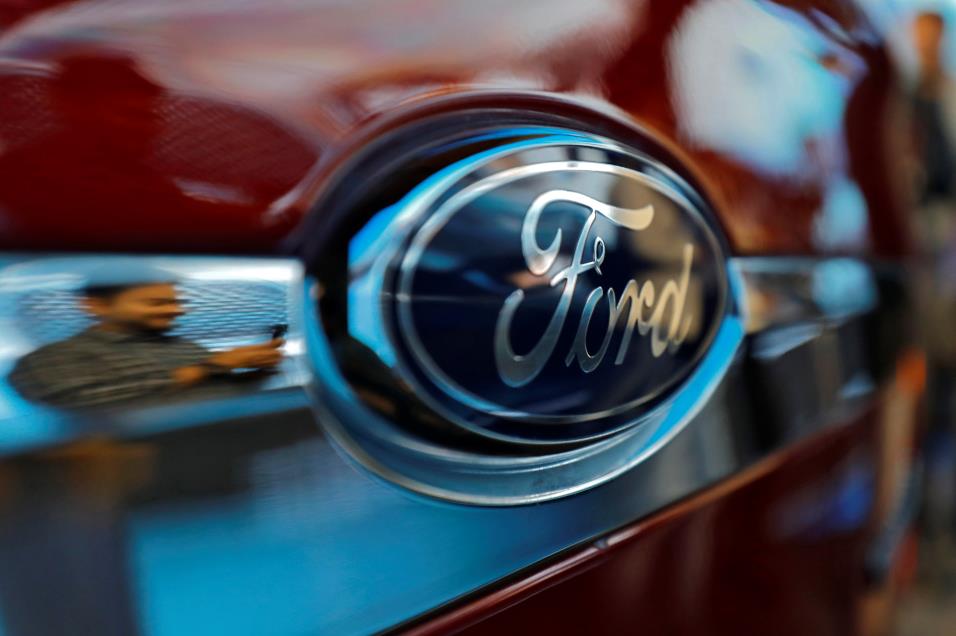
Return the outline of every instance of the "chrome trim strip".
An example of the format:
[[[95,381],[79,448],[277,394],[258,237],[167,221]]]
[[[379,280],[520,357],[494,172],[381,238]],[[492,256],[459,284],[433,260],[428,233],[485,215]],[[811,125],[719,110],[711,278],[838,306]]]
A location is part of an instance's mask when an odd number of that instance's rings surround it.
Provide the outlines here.
[[[874,309],[878,300],[876,276],[872,266],[859,259],[845,258],[754,257],[738,257],[731,260],[746,291],[746,331],[750,334],[799,323],[832,321],[863,314]]]
[[[840,404],[870,394],[879,381],[861,368],[862,357],[848,362],[838,343],[856,339],[851,348],[862,349],[865,343],[851,325],[877,308],[879,291],[875,269],[856,259],[766,258],[737,258],[729,260],[731,287],[737,289],[749,341],[749,357],[767,380],[774,418],[793,421],[797,415],[810,426],[828,410],[840,410]],[[97,417],[97,423],[79,424],[86,416],[22,408],[25,403],[7,390],[0,398],[0,417],[6,433],[0,436],[0,455],[16,453],[84,437],[83,431],[163,431],[216,420],[215,409],[183,409],[171,404]],[[306,347],[304,326],[315,326],[314,305],[305,292],[300,266],[292,260],[173,256],[143,257],[144,261],[155,262],[196,280],[226,276],[238,283],[262,280],[253,276],[256,267],[271,267],[271,275],[279,271],[288,287],[286,312],[292,327],[286,349],[295,353],[281,383],[273,383],[267,392],[282,391],[289,395],[284,404],[306,406],[305,396],[296,387],[305,387],[309,380],[298,356]],[[0,262],[0,317],[5,335],[0,363],[5,370],[26,346],[16,322],[17,300],[33,284],[56,289],[56,276],[49,273],[31,282],[23,276],[31,263],[63,268],[64,281],[72,276],[68,266],[105,258],[97,255],[67,256],[57,254],[46,256],[7,254]],[[790,374],[779,369],[796,365],[805,370],[815,367],[824,371],[812,373],[814,396],[830,396],[807,411],[806,397],[780,391],[795,384],[770,380]],[[476,467],[463,455],[418,445],[417,451],[425,450],[443,471],[461,472],[476,479],[489,479],[489,474],[475,474]],[[633,458],[626,460],[627,450],[642,435],[634,435],[631,445],[619,439],[601,441],[586,456],[600,448],[611,448],[622,457],[614,475],[619,475],[637,462]],[[474,497],[473,503],[492,504],[538,501],[569,492],[558,488],[517,500],[506,495]],[[848,279],[832,297],[821,296],[821,279],[833,280],[834,272]],[[405,478],[396,481],[441,498],[442,491]],[[240,398],[251,403],[244,409],[262,410],[253,403],[265,394]],[[394,478],[392,471],[370,460],[376,470]],[[568,460],[561,453],[547,463],[553,465]],[[826,372],[827,368],[843,368],[833,379]],[[540,467],[527,466],[529,481]],[[77,420],[76,424],[63,425],[63,418]],[[236,276],[238,271],[250,271],[250,277]],[[494,464],[497,460],[485,457],[483,461]],[[721,377],[721,370],[710,377]]]

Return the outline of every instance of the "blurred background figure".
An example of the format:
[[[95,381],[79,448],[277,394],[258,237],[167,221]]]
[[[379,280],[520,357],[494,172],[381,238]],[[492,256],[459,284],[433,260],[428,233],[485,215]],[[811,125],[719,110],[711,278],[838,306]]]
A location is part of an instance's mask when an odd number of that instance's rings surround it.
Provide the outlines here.
[[[181,395],[183,390],[230,375],[237,370],[267,370],[275,368],[281,362],[283,339],[276,334],[269,341],[214,353],[188,339],[169,334],[176,320],[186,311],[178,295],[172,275],[163,271],[134,265],[130,267],[113,264],[92,273],[79,298],[80,305],[96,321],[92,326],[69,338],[41,347],[19,360],[9,377],[10,382],[24,397],[56,406],[72,408],[100,406],[133,399]]]
[[[918,232],[928,258],[930,293],[930,321],[926,331],[935,380],[933,399],[937,421],[953,422],[953,373],[956,368],[956,253],[956,154],[953,147],[956,136],[956,83],[946,69],[944,51],[948,37],[946,21],[941,13],[924,12],[916,15],[912,23],[911,33],[918,64],[913,93],[913,105],[916,128],[916,143],[923,172],[920,190],[920,212],[917,220]]]
[[[952,194],[953,180],[953,151],[947,118],[949,106],[947,96],[951,92],[950,81],[943,64],[943,48],[946,30],[945,20],[941,14],[933,12],[919,13],[912,22],[912,39],[918,65],[913,104],[917,127],[917,142],[925,172],[922,190],[922,203],[949,203]]]
[[[915,14],[909,26],[910,42],[917,61],[911,91],[915,130],[915,144],[921,169],[918,212],[914,220],[925,259],[921,266],[920,285],[924,334],[929,374],[928,409],[928,429],[925,445],[925,496],[922,514],[922,594],[916,594],[903,616],[902,635],[948,633],[956,626],[956,425],[956,255],[956,82],[948,70],[947,47],[951,33],[944,13],[925,11]]]

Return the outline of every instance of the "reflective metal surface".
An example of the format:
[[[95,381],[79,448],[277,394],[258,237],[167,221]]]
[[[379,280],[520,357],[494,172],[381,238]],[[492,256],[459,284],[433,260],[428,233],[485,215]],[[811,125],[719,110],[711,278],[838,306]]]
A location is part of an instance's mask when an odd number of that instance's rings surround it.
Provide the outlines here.
[[[876,308],[880,297],[879,283],[873,266],[857,259],[845,258],[821,259],[789,257],[738,259],[737,271],[748,294],[746,330],[751,334],[783,325],[796,325],[809,323],[834,322],[861,315]],[[890,267],[891,273],[887,278],[889,283],[900,287],[902,275],[895,267]]]
[[[583,494],[533,506],[483,508],[441,503],[376,478],[351,460],[355,447],[343,451],[330,404],[308,402],[304,387],[308,378],[295,371],[305,307],[296,300],[306,293],[294,262],[144,256],[150,267],[177,274],[182,295],[197,299],[191,313],[183,314],[179,333],[215,350],[259,339],[278,315],[287,314],[290,325],[282,370],[267,383],[246,385],[241,395],[208,395],[85,413],[28,402],[6,384],[0,507],[0,620],[9,635],[60,632],[180,634],[200,629],[213,633],[367,633],[389,627],[677,501],[831,425],[851,421],[870,406],[882,377],[867,355],[861,331],[886,320],[880,283],[874,303],[842,313],[838,322],[818,316],[818,336],[771,356],[751,338],[743,345],[765,352],[752,357],[739,350],[682,431],[638,466]],[[107,257],[36,257],[7,257],[2,271],[5,333],[22,333],[6,353],[6,369],[37,345],[69,339],[87,320],[64,296],[79,302],[81,262],[110,263]],[[730,270],[748,272],[743,298],[755,297],[750,290],[772,287],[759,273],[773,268],[765,261],[735,259]],[[810,373],[803,350],[843,366],[840,375]],[[446,452],[442,471],[473,462]],[[796,267],[790,282],[805,282],[816,267]],[[514,487],[514,481],[496,481],[493,472],[479,473],[500,489]],[[879,284],[878,270],[853,262]],[[827,399],[807,402],[805,391],[815,391]],[[325,397],[334,398],[335,387],[319,387]],[[242,321],[242,308],[251,305],[256,309]],[[801,404],[788,417],[786,404]],[[767,387],[780,395],[764,400]],[[554,485],[536,484],[541,493]]]
[[[303,385],[307,373],[299,363],[303,348],[299,298],[303,270],[296,262],[278,259],[227,259],[192,257],[66,256],[9,255],[0,260],[0,322],[3,334],[0,369],[5,381],[0,386],[0,454],[10,454],[91,436],[162,430],[233,417],[238,411],[270,409],[269,401]]]

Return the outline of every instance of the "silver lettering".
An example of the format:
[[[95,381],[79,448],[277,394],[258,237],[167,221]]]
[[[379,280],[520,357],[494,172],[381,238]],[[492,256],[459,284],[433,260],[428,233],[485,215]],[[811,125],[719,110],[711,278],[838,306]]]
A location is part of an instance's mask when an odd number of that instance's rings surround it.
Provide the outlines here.
[[[653,205],[632,209],[613,206],[579,193],[563,190],[551,190],[537,197],[527,211],[521,228],[521,248],[528,271],[537,276],[544,276],[554,265],[561,247],[562,231],[557,230],[549,245],[542,250],[537,241],[538,220],[548,205],[557,202],[578,203],[591,211],[577,239],[571,263],[552,277],[550,286],[564,285],[559,301],[541,337],[527,354],[518,354],[512,349],[510,333],[513,319],[524,298],[524,291],[518,288],[508,296],[498,316],[494,339],[496,365],[501,378],[508,386],[519,387],[528,384],[541,372],[554,351],[570,310],[579,276],[593,269],[600,275],[606,252],[605,242],[599,235],[593,239],[590,262],[583,261],[590,233],[598,213],[619,226],[638,232],[649,227],[654,217]],[[564,360],[569,367],[576,359],[581,370],[589,374],[600,365],[609,348],[617,323],[628,306],[627,320],[614,365],[623,364],[635,327],[642,336],[651,333],[651,352],[657,358],[667,350],[675,351],[686,338],[690,325],[690,318],[684,315],[691,266],[693,262],[693,246],[686,243],[683,253],[683,266],[679,281],[667,281],[658,297],[652,281],[645,281],[641,286],[634,280],[629,280],[618,302],[613,288],[606,292],[609,311],[607,330],[598,351],[592,355],[587,348],[587,333],[595,309],[606,293],[602,287],[593,288],[586,300],[571,348]],[[644,316],[644,309],[652,310],[649,319]],[[665,313],[670,309],[669,320],[665,325]]]

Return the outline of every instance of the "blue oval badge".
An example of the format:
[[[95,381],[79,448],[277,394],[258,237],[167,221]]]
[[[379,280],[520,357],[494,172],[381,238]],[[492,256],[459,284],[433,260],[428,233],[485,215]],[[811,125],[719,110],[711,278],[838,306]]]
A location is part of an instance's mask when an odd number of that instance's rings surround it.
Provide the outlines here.
[[[385,322],[398,355],[396,363],[424,399],[457,422],[495,436],[546,441],[570,441],[603,435],[626,427],[663,402],[692,371],[710,345],[725,310],[727,286],[723,250],[703,213],[682,190],[681,181],[644,157],[612,147],[539,140],[533,144],[496,151],[458,163],[426,182],[399,204],[396,226],[403,228],[403,238],[383,283]]]

